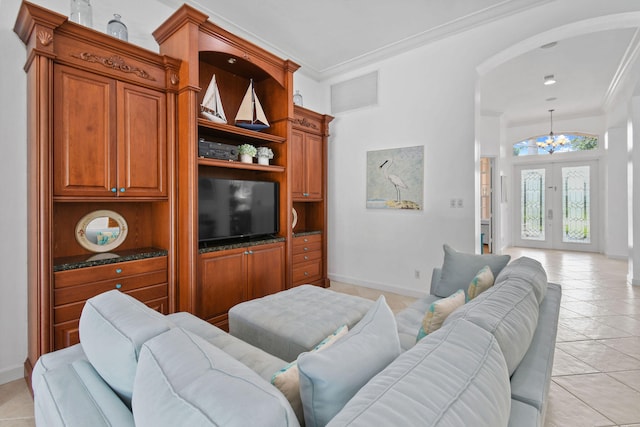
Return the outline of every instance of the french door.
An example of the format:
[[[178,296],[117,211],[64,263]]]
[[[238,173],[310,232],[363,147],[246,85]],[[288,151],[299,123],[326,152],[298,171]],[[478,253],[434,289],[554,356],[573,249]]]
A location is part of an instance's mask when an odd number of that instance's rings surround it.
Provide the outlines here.
[[[517,182],[515,190],[516,216],[514,223],[514,242],[517,246],[580,251],[598,251],[597,233],[598,219],[597,205],[598,195],[598,161],[570,162],[546,164],[531,164],[516,166],[515,173]]]

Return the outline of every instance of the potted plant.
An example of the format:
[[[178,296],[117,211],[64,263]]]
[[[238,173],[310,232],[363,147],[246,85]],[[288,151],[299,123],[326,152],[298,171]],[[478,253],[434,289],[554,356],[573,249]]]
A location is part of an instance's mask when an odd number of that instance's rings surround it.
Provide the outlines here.
[[[256,156],[257,151],[255,147],[253,145],[249,144],[243,144],[238,147],[238,153],[240,154],[240,158],[241,162],[248,163],[253,163],[253,162],[252,158]]]
[[[258,162],[259,164],[268,165],[270,159],[273,159],[274,155],[272,150],[268,147],[261,146],[263,147],[257,147],[257,154]]]

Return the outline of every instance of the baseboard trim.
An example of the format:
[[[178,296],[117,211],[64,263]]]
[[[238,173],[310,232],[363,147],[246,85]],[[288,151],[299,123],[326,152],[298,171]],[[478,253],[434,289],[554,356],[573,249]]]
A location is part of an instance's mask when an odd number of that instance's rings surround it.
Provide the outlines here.
[[[18,365],[16,366],[7,368],[0,370],[0,385],[8,383],[19,379],[24,378],[24,365]]]
[[[329,280],[350,284],[364,287],[397,294],[407,296],[418,298],[421,298],[429,294],[427,292],[423,292],[396,286],[380,283],[360,280],[356,278],[329,273],[328,276]]]

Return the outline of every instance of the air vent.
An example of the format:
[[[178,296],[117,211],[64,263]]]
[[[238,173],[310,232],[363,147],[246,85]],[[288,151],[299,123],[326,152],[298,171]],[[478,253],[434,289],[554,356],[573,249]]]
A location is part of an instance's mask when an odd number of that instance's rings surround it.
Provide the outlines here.
[[[378,99],[378,70],[371,73],[338,83],[331,86],[331,106],[332,114],[336,114],[368,106],[377,105]]]

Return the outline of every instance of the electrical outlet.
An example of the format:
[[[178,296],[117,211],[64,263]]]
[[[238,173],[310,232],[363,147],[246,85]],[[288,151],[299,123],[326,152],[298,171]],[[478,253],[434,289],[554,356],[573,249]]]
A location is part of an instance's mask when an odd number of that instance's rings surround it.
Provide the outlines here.
[[[457,206],[458,208],[462,208],[463,206],[463,199],[457,199]]]
[[[420,270],[415,270],[414,274],[415,278],[415,279],[419,279],[420,277]]]
[[[451,199],[450,202],[450,208],[455,208],[456,206],[456,199]]]

